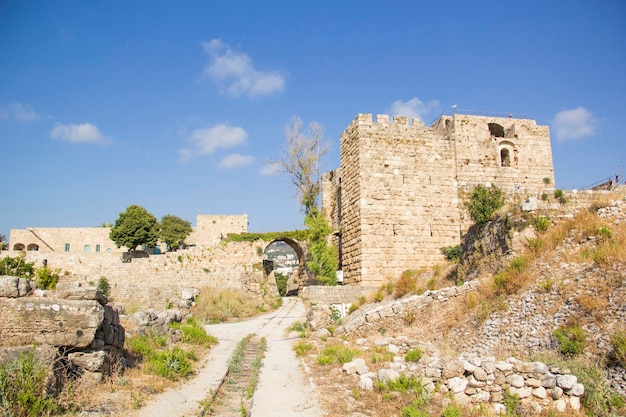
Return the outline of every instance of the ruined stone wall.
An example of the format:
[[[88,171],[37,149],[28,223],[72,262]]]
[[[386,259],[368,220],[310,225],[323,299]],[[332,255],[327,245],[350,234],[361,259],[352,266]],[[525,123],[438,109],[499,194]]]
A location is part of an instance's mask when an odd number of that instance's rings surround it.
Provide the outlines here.
[[[532,120],[511,118],[456,115],[442,117],[438,124],[438,130],[453,140],[455,148],[456,172],[460,189],[471,190],[477,184],[495,184],[503,189],[509,195],[519,194],[524,197],[536,196],[545,190],[553,191],[555,183],[550,142],[549,130],[547,126],[539,126]],[[507,153],[509,158],[507,163],[506,157]]]
[[[377,288],[388,278],[396,278],[405,270],[431,266],[442,260],[441,247],[459,244],[461,235],[471,224],[461,201],[475,185],[493,183],[504,190],[508,198],[522,201],[529,197],[538,197],[544,192],[554,192],[554,177],[548,128],[526,119],[458,115],[442,117],[428,128],[415,118],[410,125],[406,117],[378,115],[375,122],[370,114],[359,114],[343,133],[340,140],[341,167],[334,174],[325,176],[323,183],[323,208],[334,230],[341,230],[340,249],[345,283]]]
[[[153,307],[163,309],[168,301],[180,299],[182,290],[186,288],[200,289],[204,287],[225,288],[261,293],[260,285],[264,278],[262,267],[263,252],[260,256],[257,247],[265,248],[269,243],[260,241],[230,243],[209,248],[194,248],[142,258],[136,258],[128,263],[123,263],[119,253],[76,253],[56,252],[52,254],[43,252],[26,252],[26,262],[33,262],[39,268],[45,258],[49,268],[60,269],[60,283],[76,282],[97,284],[101,277],[106,278],[111,288],[110,297],[113,301],[123,303],[128,309]],[[21,252],[13,251],[3,251],[0,256],[18,256]]]
[[[200,246],[212,246],[218,243],[230,233],[247,233],[248,219],[248,214],[238,215],[211,215],[205,214],[203,215],[198,215],[196,219],[196,225],[190,235],[185,241],[188,244]]]

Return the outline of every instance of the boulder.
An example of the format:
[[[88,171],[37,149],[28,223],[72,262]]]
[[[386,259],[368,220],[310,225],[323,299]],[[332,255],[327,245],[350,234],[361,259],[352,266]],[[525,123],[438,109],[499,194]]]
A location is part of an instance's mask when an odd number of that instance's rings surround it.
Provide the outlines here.
[[[0,346],[19,346],[35,344],[46,344],[56,346],[70,346],[81,349],[90,346],[94,340],[96,331],[100,328],[104,319],[104,308],[100,303],[94,300],[62,300],[45,298],[23,297],[21,298],[0,298],[0,311],[2,311],[2,320],[0,320]]]
[[[0,297],[7,297],[12,298],[23,297],[29,295],[32,291],[31,281],[27,279],[13,276],[4,275],[0,277]]]

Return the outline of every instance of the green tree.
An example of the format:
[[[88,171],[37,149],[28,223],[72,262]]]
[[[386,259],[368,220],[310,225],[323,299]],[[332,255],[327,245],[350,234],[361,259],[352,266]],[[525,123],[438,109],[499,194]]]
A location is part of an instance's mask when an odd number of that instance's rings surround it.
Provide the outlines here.
[[[494,213],[499,209],[504,206],[505,200],[501,189],[492,184],[491,187],[488,187],[481,185],[475,187],[469,200],[464,203],[470,214],[470,218],[477,224],[482,224],[490,220]]]
[[[336,271],[338,264],[338,259],[337,248],[333,245],[329,245],[327,239],[332,230],[316,206],[310,212],[305,219],[305,224],[309,229],[309,236],[308,241],[309,245],[310,259],[307,263],[307,267],[312,273],[316,275],[320,283],[324,285],[337,285]]]
[[[156,218],[143,207],[136,205],[131,205],[126,210],[120,214],[111,230],[110,235],[111,240],[115,242],[117,247],[126,246],[130,252],[140,245],[145,245],[148,247],[154,247],[157,241],[159,226]]]
[[[8,241],[6,235],[0,234],[0,250],[7,250],[8,248]]]
[[[160,224],[159,239],[167,244],[167,251],[174,251],[178,249],[186,237],[191,233],[192,229],[190,222],[174,215],[167,214],[162,217]]]

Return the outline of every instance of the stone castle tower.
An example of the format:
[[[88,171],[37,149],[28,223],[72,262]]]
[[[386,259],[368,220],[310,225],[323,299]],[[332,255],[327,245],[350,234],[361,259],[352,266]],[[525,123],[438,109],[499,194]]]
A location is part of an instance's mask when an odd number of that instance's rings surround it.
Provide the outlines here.
[[[388,278],[397,278],[404,270],[430,266],[442,261],[440,248],[459,244],[461,236],[471,224],[463,205],[464,198],[478,184],[494,184],[502,188],[510,202],[512,198],[522,200],[554,189],[554,177],[549,130],[547,126],[538,126],[533,120],[508,117],[493,117],[462,115],[443,116],[428,127],[415,118],[410,125],[406,117],[378,115],[375,122],[370,114],[359,114],[340,137],[340,168],[325,174],[322,183],[322,205],[330,224],[337,232],[336,236],[345,283],[377,288]]]

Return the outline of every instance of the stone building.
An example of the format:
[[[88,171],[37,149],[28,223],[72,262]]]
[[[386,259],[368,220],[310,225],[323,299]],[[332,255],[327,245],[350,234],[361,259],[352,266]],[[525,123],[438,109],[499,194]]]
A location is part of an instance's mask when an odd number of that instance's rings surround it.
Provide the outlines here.
[[[67,228],[32,227],[24,229],[10,229],[9,248],[13,250],[23,250],[28,251],[84,253],[93,252],[100,252],[113,253],[127,251],[125,247],[117,248],[116,244],[109,238],[110,227],[75,227]],[[247,232],[248,220],[248,215],[221,215],[199,214],[196,219],[196,225],[185,241],[186,244],[202,247],[213,246],[229,233],[242,233]]]
[[[359,114],[340,136],[340,168],[323,175],[322,205],[336,236],[345,283],[378,288],[387,278],[396,278],[405,270],[431,266],[443,260],[440,248],[459,244],[461,235],[471,225],[463,205],[464,197],[478,184],[495,185],[502,188],[509,200],[524,200],[554,190],[554,175],[548,126],[538,126],[534,120],[506,117],[489,117],[457,114],[441,117],[428,127],[415,118],[409,125],[407,117],[378,115],[374,122],[371,114]]]

